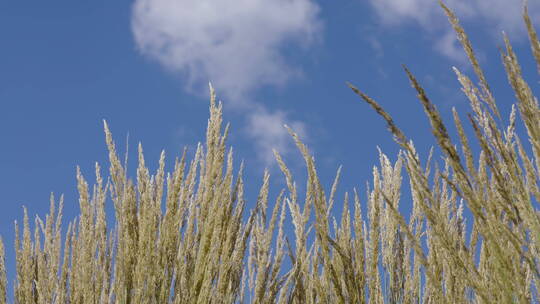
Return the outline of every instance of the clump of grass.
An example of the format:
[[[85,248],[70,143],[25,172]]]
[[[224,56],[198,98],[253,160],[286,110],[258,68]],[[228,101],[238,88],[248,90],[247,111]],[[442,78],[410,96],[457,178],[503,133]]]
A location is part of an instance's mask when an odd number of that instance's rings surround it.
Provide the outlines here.
[[[540,190],[538,186],[540,162],[540,112],[537,100],[522,75],[518,60],[507,38],[501,55],[509,81],[516,94],[517,106],[512,108],[508,124],[504,124],[490,88],[464,31],[452,11],[441,3],[469,58],[479,82],[479,86],[455,68],[464,93],[470,101],[472,112],[468,117],[481,150],[479,156],[473,153],[458,112],[453,112],[461,149],[452,140],[440,114],[412,73],[405,69],[431,124],[436,141],[443,154],[443,166],[432,165],[432,153],[423,165],[413,144],[378,103],[352,85],[351,89],[385,119],[392,134],[402,149],[394,163],[380,150],[380,165],[373,168],[373,182],[367,192],[367,214],[363,215],[359,193],[345,194],[341,219],[332,216],[340,169],[328,193],[318,176],[315,160],[293,129],[289,131],[304,159],[307,169],[306,194],[299,197],[293,176],[279,153],[274,153],[287,185],[270,204],[269,173],[265,172],[256,205],[246,216],[242,167],[234,174],[232,150],[225,145],[229,127],[222,128],[222,106],[211,87],[210,110],[205,144],[198,146],[193,159],[188,160],[185,152],[176,162],[172,172],[165,173],[165,153],[161,154],[157,171],[152,175],[144,163],[143,147],[139,144],[136,182],[130,179],[118,155],[108,125],[104,125],[110,163],[109,176],[104,181],[100,166],[96,165],[96,181],[91,189],[81,172],[77,170],[80,216],[69,223],[66,235],[61,230],[63,198],[58,202],[51,196],[50,211],[44,221],[36,216],[33,236],[25,209],[21,237],[16,224],[16,280],[14,288],[15,303],[392,303],[530,303],[539,301],[540,281]],[[412,196],[412,210],[407,220],[399,211],[403,166],[407,172]],[[525,8],[524,17],[534,55],[540,69],[540,43]],[[6,278],[3,243],[0,238],[0,303],[6,303]],[[532,153],[530,157],[515,131],[518,113],[525,126]],[[105,203],[111,200],[115,211],[114,227],[107,226]],[[292,242],[284,235],[287,214],[292,219],[294,238]],[[465,210],[470,210],[472,222],[466,223]]]

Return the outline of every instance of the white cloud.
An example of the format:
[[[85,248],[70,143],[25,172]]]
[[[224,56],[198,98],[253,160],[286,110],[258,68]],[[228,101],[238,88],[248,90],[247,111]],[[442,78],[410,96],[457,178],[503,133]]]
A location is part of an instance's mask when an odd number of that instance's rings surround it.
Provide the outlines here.
[[[398,26],[410,22],[415,22],[432,35],[436,41],[434,47],[444,55],[459,61],[463,59],[461,50],[457,47],[457,40],[448,23],[446,16],[436,0],[369,0],[383,24],[389,26]],[[477,25],[480,21],[491,35],[499,35],[503,30],[508,33],[514,38],[520,38],[525,36],[525,29],[522,18],[523,6],[523,0],[447,0],[443,2],[454,11],[462,21],[474,21]],[[540,1],[528,1],[529,11],[532,20],[540,20]]]
[[[388,25],[398,25],[408,21],[414,21],[425,27],[428,29],[432,29],[440,25],[441,18],[444,17],[443,11],[439,5],[437,0],[368,0],[381,18],[382,22]],[[470,1],[456,0],[444,1],[449,6],[454,10],[459,13],[460,17],[465,17],[471,15],[471,6]]]
[[[468,60],[459,41],[456,38],[455,32],[451,31],[447,31],[441,35],[435,43],[434,48],[442,54],[457,62],[464,63]]]
[[[261,108],[249,116],[248,124],[246,129],[249,135],[254,138],[255,144],[259,159],[264,162],[266,166],[272,165],[275,161],[272,149],[277,149],[281,154],[288,153],[292,148],[291,144],[292,140],[284,126],[286,124],[304,140],[306,137],[304,124],[302,122],[289,120],[284,112],[278,111],[271,113]]]
[[[136,44],[141,53],[157,61],[167,69],[181,75],[186,91],[202,96],[207,94],[207,83],[211,81],[218,94],[225,97],[227,105],[245,114],[247,125],[245,131],[252,139],[257,150],[257,157],[267,165],[275,163],[271,149],[276,149],[282,153],[291,150],[292,140],[283,126],[287,121],[286,113],[278,111],[272,112],[261,104],[252,101],[254,91],[265,86],[283,86],[291,80],[302,75],[300,67],[289,64],[283,54],[283,50],[294,45],[305,48],[320,40],[322,33],[322,23],[319,18],[319,7],[312,0],[135,0],[132,15],[132,29]],[[297,121],[288,122],[295,130],[305,135],[303,124]]]
[[[137,46],[142,53],[157,60],[165,67],[184,76],[186,89],[198,94],[206,93],[206,85],[210,80],[219,92],[235,103],[242,103],[253,90],[266,85],[280,86],[301,73],[299,68],[289,65],[281,52],[284,47],[294,44],[306,47],[318,39],[322,26],[318,17],[319,7],[311,0],[136,0],[133,7],[132,28]]]

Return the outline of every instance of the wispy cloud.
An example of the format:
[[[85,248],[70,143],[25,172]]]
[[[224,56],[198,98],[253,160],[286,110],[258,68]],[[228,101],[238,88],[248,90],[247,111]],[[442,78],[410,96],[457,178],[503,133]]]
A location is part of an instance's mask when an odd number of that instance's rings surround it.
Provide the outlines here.
[[[259,154],[258,158],[268,166],[274,162],[274,156],[272,150],[275,149],[282,153],[288,153],[291,148],[291,138],[284,126],[286,124],[303,139],[306,137],[305,126],[302,122],[296,121],[291,121],[283,111],[276,111],[271,113],[262,108],[253,113],[249,117],[247,130],[248,134],[254,138],[256,147]]]
[[[270,154],[273,147],[284,152],[291,140],[282,125],[287,122],[299,131],[304,129],[301,122],[288,121],[287,116],[284,112],[270,110],[261,104],[253,102],[253,96],[257,89],[267,86],[281,87],[303,74],[301,68],[288,62],[283,53],[284,48],[294,46],[306,48],[319,40],[322,35],[322,23],[319,17],[319,8],[313,0],[235,0],[233,4],[228,0],[136,0],[133,7],[132,18],[132,29],[136,44],[141,53],[157,61],[165,68],[180,75],[186,90],[200,96],[207,95],[207,83],[211,81],[219,95],[225,98],[227,104],[246,115],[246,131],[252,138],[259,151],[259,158],[268,164],[274,159]]]
[[[437,37],[436,41],[434,45],[435,50],[447,57],[457,62],[464,63],[467,61],[466,55],[461,45],[457,39],[454,31],[448,30],[438,37]]]
[[[284,46],[297,45],[306,46],[317,39],[321,26],[318,16],[319,7],[310,0],[235,0],[233,5],[230,0],[136,0],[133,7],[132,28],[137,46],[142,53],[158,60],[163,66],[184,76],[186,88],[199,94],[206,93],[206,84],[211,80],[218,92],[235,102],[241,102],[257,88],[267,85],[281,86],[301,73],[299,68],[289,64],[281,51]]]
[[[368,0],[385,26],[399,26],[409,23],[417,23],[435,39],[434,48],[447,57],[459,61],[463,60],[462,52],[457,46],[456,38],[449,26],[443,11],[436,0]],[[523,5],[523,0],[491,0],[487,1],[481,0],[476,1],[462,0],[447,0],[443,2],[454,10],[461,20],[484,24],[490,35],[499,35],[503,30],[515,37],[524,37],[525,33],[522,19]],[[529,1],[529,12],[534,20],[540,20],[540,1]]]

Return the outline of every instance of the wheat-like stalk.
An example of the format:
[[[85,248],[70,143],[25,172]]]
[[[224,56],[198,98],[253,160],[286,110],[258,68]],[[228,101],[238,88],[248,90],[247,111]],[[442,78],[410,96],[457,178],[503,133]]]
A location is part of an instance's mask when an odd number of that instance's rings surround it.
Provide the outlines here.
[[[518,59],[507,38],[501,55],[507,76],[518,101],[505,125],[483,71],[473,52],[472,45],[454,13],[441,2],[479,81],[478,85],[456,68],[455,73],[473,110],[468,119],[474,130],[474,138],[467,137],[459,113],[452,109],[460,145],[454,142],[438,110],[412,72],[405,67],[405,71],[425,111],[443,158],[443,163],[432,162],[433,150],[423,165],[413,143],[400,129],[381,105],[352,85],[348,85],[385,120],[401,150],[394,162],[379,149],[380,164],[373,168],[373,181],[368,187],[364,203],[356,190],[338,203],[336,197],[341,167],[327,192],[319,176],[315,159],[296,133],[288,129],[304,159],[307,170],[306,193],[300,196],[293,175],[277,150],[275,156],[287,188],[277,192],[270,189],[270,173],[265,171],[257,200],[252,210],[245,210],[243,164],[235,174],[232,151],[226,143],[229,126],[223,127],[221,105],[210,85],[210,115],[204,144],[199,144],[191,161],[184,150],[171,172],[165,171],[165,152],[161,154],[157,171],[152,174],[146,166],[142,145],[138,146],[138,165],[135,181],[129,178],[126,166],[119,157],[108,124],[103,122],[110,163],[108,177],[103,179],[100,165],[96,164],[96,183],[91,187],[77,168],[80,216],[69,223],[66,235],[61,230],[63,200],[51,196],[49,213],[44,220],[36,216],[33,231],[25,208],[21,237],[16,222],[16,278],[14,288],[15,304],[46,303],[289,303],[534,303],[540,301],[540,190],[538,185],[540,162],[540,112],[537,99],[522,75]],[[402,169],[406,169],[412,198],[410,215],[401,214]],[[524,16],[534,57],[540,69],[540,42],[525,7]],[[0,238],[0,303],[7,303],[7,284],[3,242]],[[527,151],[516,131],[517,112],[523,122],[532,152]],[[114,227],[108,225],[105,204],[112,202],[115,214]],[[481,151],[477,156],[470,147],[471,140],[479,144]],[[332,211],[335,204],[344,206],[339,217]],[[286,237],[287,225],[292,225],[293,240]],[[362,213],[362,203],[367,205],[367,214]]]

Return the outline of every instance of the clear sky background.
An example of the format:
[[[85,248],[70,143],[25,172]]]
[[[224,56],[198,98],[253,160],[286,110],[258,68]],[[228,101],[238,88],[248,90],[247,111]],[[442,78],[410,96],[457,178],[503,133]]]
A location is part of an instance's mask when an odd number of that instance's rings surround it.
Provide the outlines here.
[[[469,109],[451,67],[455,66],[472,77],[472,72],[445,16],[434,0],[234,0],[162,0],[24,1],[0,1],[0,185],[1,193],[0,232],[6,244],[9,284],[14,279],[14,220],[22,221],[22,205],[27,206],[31,219],[37,214],[43,217],[48,210],[50,193],[65,194],[64,220],[71,220],[79,213],[74,169],[79,165],[84,175],[93,182],[95,161],[108,168],[102,120],[107,119],[122,156],[129,132],[130,170],[134,173],[136,144],[143,142],[147,163],[155,170],[160,151],[165,149],[169,167],[185,145],[193,149],[204,137],[208,113],[208,81],[212,82],[225,107],[224,120],[231,123],[230,144],[234,147],[236,161],[245,160],[247,197],[252,207],[265,166],[271,170],[274,191],[283,186],[283,180],[271,155],[271,148],[278,149],[303,185],[303,162],[282,125],[286,123],[298,131],[315,155],[323,181],[329,186],[339,164],[344,166],[339,194],[357,187],[362,195],[378,160],[377,145],[394,160],[398,150],[383,121],[345,85],[349,81],[380,102],[408,136],[414,139],[418,151],[424,160],[433,142],[428,121],[401,67],[405,63],[421,82],[447,122],[452,126],[451,109],[455,106],[464,118]],[[515,98],[506,80],[497,47],[502,46],[501,30],[509,34],[534,91],[538,91],[538,78],[521,17],[522,0],[448,0],[447,4],[456,11],[471,38],[505,118]],[[530,12],[538,27],[540,21],[540,0],[529,0]],[[401,210],[407,211],[411,203],[404,199]]]

